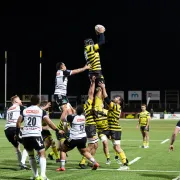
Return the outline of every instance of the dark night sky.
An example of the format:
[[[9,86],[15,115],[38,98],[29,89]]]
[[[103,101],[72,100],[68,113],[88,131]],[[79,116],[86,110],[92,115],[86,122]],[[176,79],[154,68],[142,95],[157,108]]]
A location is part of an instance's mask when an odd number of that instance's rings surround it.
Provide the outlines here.
[[[55,67],[56,62],[63,61],[70,70],[84,66],[85,62],[83,54],[83,39],[90,37],[96,39],[93,27],[97,24],[103,24],[107,30],[105,35],[107,42],[105,46],[101,49],[101,60],[107,88],[109,90],[153,90],[180,89],[179,80],[179,67],[180,55],[179,51],[180,47],[180,24],[178,11],[180,6],[176,2],[163,0],[157,2],[149,0],[140,2],[130,1],[120,1],[121,5],[115,4],[103,4],[99,10],[99,4],[89,7],[90,3],[83,4],[69,3],[69,5],[61,4],[61,7],[57,4],[46,4],[42,6],[34,5],[28,5],[21,9],[22,4],[12,4],[2,7],[0,22],[1,26],[0,35],[0,75],[1,79],[0,100],[2,102],[4,98],[4,50],[8,50],[8,98],[15,94],[38,94],[39,70],[39,50],[43,49],[43,59],[42,90],[42,94],[53,94],[54,91]],[[89,83],[87,72],[69,78],[68,94],[71,95],[87,94]]]

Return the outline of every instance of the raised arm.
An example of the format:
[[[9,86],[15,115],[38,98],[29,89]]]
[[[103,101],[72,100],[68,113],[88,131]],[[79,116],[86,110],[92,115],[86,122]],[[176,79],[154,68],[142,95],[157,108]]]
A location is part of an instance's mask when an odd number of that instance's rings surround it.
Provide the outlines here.
[[[75,69],[71,71],[71,75],[77,74],[83,72],[88,69],[90,69],[90,65],[85,65],[83,68]]]
[[[92,78],[90,87],[88,93],[88,98],[92,100],[93,101],[94,94],[95,88],[95,81],[96,77],[94,75]]]
[[[105,44],[105,38],[104,33],[100,33],[98,36],[98,45],[100,46],[104,44]]]

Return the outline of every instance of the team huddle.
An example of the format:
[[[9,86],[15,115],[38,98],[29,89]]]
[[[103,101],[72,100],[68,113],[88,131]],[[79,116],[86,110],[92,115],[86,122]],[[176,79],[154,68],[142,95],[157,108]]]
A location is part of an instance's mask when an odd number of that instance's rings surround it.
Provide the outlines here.
[[[31,169],[33,173],[33,180],[48,180],[46,173],[46,160],[45,151],[51,147],[53,151],[48,154],[48,156],[51,160],[55,156],[56,162],[61,164],[57,170],[58,171],[65,171],[66,158],[68,155],[68,151],[73,150],[76,146],[82,156],[79,165],[82,169],[86,168],[86,161],[88,161],[88,165],[92,167],[92,170],[96,170],[100,166],[94,157],[98,146],[98,142],[100,139],[103,145],[103,149],[106,159],[106,164],[111,164],[111,159],[108,144],[108,140],[112,140],[113,147],[115,154],[115,159],[120,166],[118,170],[128,170],[129,168],[128,160],[125,153],[120,145],[122,130],[121,126],[119,122],[121,113],[121,105],[123,102],[122,96],[116,95],[111,101],[106,92],[105,81],[102,72],[99,51],[100,47],[105,43],[105,37],[104,35],[105,29],[102,25],[96,31],[98,41],[95,45],[92,39],[86,39],[85,42],[84,53],[86,61],[86,65],[82,68],[72,70],[68,70],[63,62],[59,62],[55,65],[57,70],[55,87],[54,98],[61,112],[60,122],[57,126],[51,121],[47,110],[50,105],[48,102],[39,102],[39,97],[35,95],[31,97],[31,107],[24,107],[20,99],[17,95],[11,98],[12,105],[7,112],[7,122],[5,128],[5,135],[15,148],[19,164],[22,169]],[[75,108],[72,107],[67,98],[67,92],[68,76],[84,72],[85,70],[89,71],[90,84],[88,94],[88,99],[84,104],[80,104]],[[143,138],[143,148],[149,148],[149,134],[148,136],[150,117],[145,105],[142,105],[142,112],[139,117],[140,130],[141,130]],[[57,146],[51,135],[50,129],[55,131],[58,142]],[[30,168],[24,164],[28,155],[29,157]],[[20,147],[21,143],[24,147],[23,153],[21,155]],[[39,176],[37,166],[38,162],[41,171]],[[34,152],[35,149],[36,155]]]

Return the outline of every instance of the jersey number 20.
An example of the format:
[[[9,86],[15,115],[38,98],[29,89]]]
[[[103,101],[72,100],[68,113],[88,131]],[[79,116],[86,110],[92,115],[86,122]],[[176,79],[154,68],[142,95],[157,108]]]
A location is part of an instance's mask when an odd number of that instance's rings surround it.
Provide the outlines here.
[[[28,125],[31,126],[35,126],[36,124],[36,117],[28,117]]]

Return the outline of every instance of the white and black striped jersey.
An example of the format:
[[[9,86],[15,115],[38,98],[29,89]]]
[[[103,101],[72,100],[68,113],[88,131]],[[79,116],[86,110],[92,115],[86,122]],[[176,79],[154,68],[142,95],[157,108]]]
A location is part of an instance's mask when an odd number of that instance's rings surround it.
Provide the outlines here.
[[[10,127],[16,127],[16,124],[21,112],[26,108],[24,106],[20,106],[20,105],[16,103],[17,104],[13,104],[7,111],[6,121],[5,128],[6,129]]]
[[[55,90],[54,94],[58,94],[61,95],[66,96],[67,92],[67,86],[68,80],[68,76],[70,76],[72,72],[71,70],[67,70],[63,71],[64,70],[58,70],[56,74],[55,85]]]
[[[71,127],[70,130],[70,138],[73,139],[81,139],[85,137],[86,137],[85,126],[85,116],[83,115],[68,115],[67,117],[67,121],[69,122]]]
[[[23,118],[24,122],[24,126],[22,132],[22,138],[25,137],[37,137],[41,136],[42,126],[42,121],[44,117],[48,116],[46,111],[43,110],[38,107],[40,106],[31,106],[23,110],[22,114],[21,114]]]

